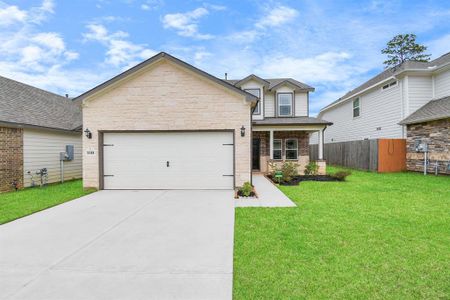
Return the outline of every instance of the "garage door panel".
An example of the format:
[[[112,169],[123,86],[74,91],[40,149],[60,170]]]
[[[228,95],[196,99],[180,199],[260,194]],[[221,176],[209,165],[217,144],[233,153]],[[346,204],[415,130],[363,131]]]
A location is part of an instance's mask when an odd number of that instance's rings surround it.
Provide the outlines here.
[[[233,134],[229,132],[162,132],[158,133],[104,133],[104,140],[104,154],[104,189],[228,189],[233,188],[234,179],[233,174]]]

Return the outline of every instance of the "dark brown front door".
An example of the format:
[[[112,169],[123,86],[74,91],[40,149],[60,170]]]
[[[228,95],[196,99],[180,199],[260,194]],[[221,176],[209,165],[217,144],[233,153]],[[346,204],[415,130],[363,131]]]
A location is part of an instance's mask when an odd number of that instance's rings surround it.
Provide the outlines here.
[[[252,169],[255,170],[260,170],[260,139],[258,138],[253,138],[252,153]]]

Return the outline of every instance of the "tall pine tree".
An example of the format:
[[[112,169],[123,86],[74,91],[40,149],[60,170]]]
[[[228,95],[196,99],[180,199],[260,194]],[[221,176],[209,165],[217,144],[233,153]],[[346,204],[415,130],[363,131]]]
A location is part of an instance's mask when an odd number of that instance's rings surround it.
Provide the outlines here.
[[[430,55],[425,53],[428,47],[416,43],[416,34],[399,34],[392,39],[387,43],[387,47],[380,52],[387,55],[388,59],[384,63],[386,68],[399,65],[405,61],[410,60],[418,61],[422,62],[426,62],[430,61]]]

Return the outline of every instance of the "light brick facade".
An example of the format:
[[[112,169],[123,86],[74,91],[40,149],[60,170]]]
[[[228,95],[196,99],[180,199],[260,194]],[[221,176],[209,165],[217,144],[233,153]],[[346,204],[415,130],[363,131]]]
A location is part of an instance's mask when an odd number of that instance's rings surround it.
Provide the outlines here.
[[[0,192],[8,191],[13,189],[12,181],[17,181],[18,187],[23,187],[23,129],[17,128],[12,128],[0,127]]]
[[[450,164],[450,119],[444,119],[446,120],[441,120],[417,124],[407,125],[407,169],[411,171],[418,171],[423,172],[424,160],[424,153],[416,152],[415,149],[415,143],[419,140],[423,143],[428,143],[429,152],[428,157],[430,162],[427,168],[427,172],[434,173],[435,171],[436,162],[438,162],[438,172],[442,174],[450,174],[448,168],[448,164]]]
[[[92,139],[88,139],[83,135],[83,175],[85,187],[100,188],[99,167],[99,131],[108,130],[114,131],[133,130],[157,130],[161,131],[182,130],[218,130],[231,129],[235,130],[235,175],[236,186],[241,186],[245,181],[250,181],[251,171],[251,127],[250,104],[245,100],[245,96],[240,95],[193,72],[168,61],[164,60],[148,66],[118,83],[84,100],[83,109],[83,117],[84,129],[88,128],[93,134]],[[246,135],[241,138],[240,129],[243,125],[247,129]],[[89,149],[95,154],[86,154]]]
[[[277,164],[284,161],[285,149],[285,140],[291,138],[297,139],[298,143],[298,160],[294,161],[290,160],[298,164],[298,170],[299,174],[303,174],[306,166],[309,162],[309,133],[304,131],[274,131],[274,139],[282,139],[282,152],[283,160],[279,161],[276,160],[272,162]],[[253,138],[260,138],[260,171],[266,173],[264,172],[269,172],[270,154],[270,149],[269,145],[270,141],[269,132],[265,131],[254,131],[253,134]]]

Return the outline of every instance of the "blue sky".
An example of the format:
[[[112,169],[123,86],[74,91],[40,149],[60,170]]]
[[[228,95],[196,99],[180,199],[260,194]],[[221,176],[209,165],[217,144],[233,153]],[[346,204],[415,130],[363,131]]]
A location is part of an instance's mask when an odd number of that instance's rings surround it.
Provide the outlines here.
[[[381,1],[377,0],[359,1],[242,1],[103,0],[78,1],[48,0],[32,0],[0,1],[0,75],[8,77],[61,94],[68,93],[74,97],[160,51],[166,51],[222,79],[226,71],[230,78],[241,78],[251,73],[264,77],[292,77],[315,87],[317,92],[312,93],[310,109],[313,116],[321,108],[382,70],[384,57],[379,52],[391,37],[399,33],[416,33],[419,42],[428,46],[428,51],[434,58],[450,51],[450,1]]]

